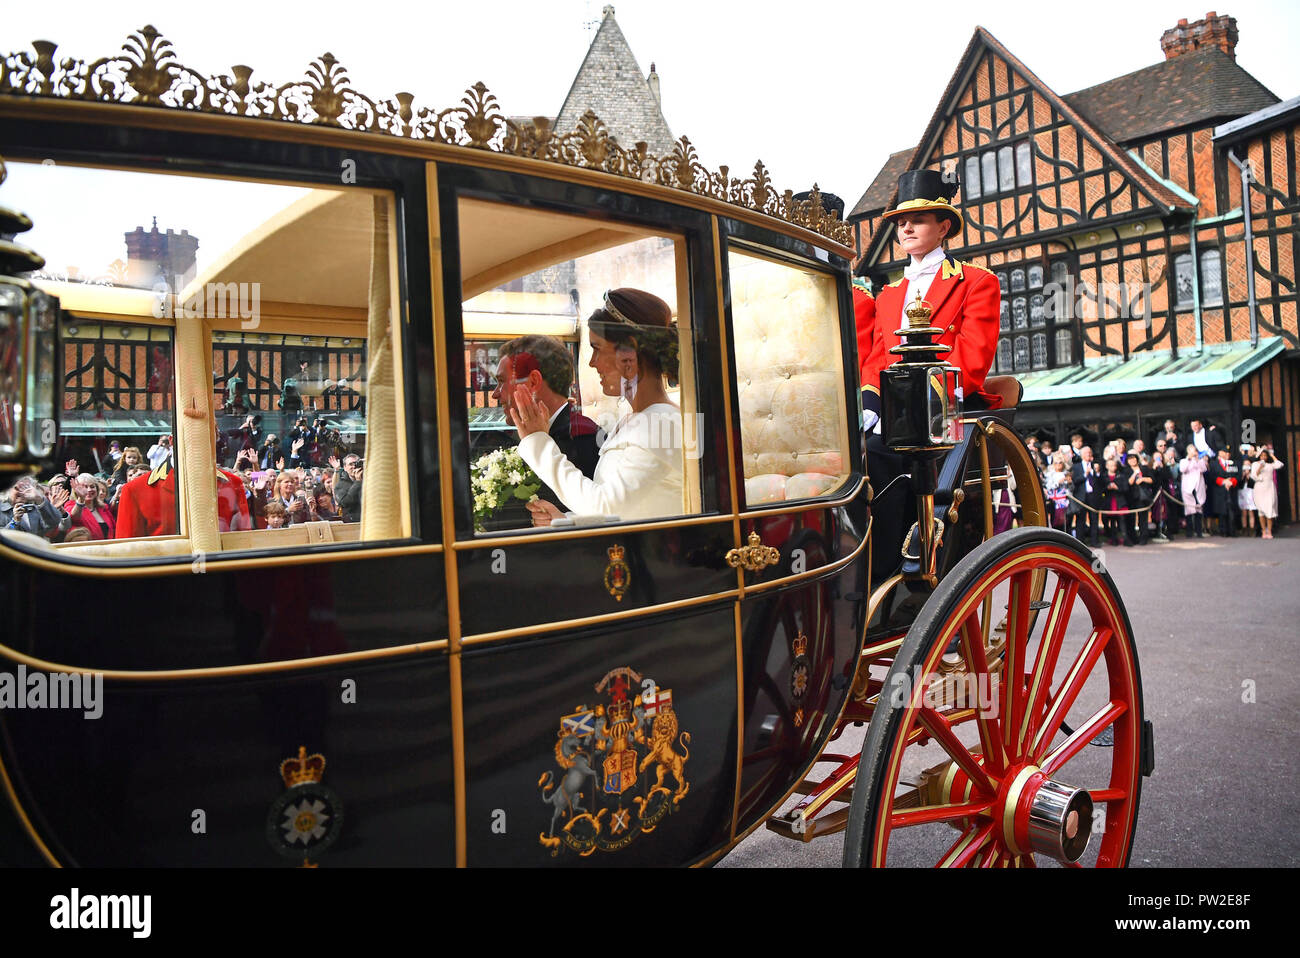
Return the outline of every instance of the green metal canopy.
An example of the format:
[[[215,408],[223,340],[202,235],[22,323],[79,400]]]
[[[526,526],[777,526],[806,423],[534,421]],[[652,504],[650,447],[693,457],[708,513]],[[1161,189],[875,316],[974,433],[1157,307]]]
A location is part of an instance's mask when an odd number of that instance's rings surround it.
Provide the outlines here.
[[[1185,348],[1177,358],[1168,350],[1143,352],[1132,355],[1127,361],[1100,359],[1074,366],[1016,375],[1025,390],[1020,405],[1100,397],[1115,397],[1144,392],[1228,388],[1285,350],[1282,338],[1270,337],[1253,346],[1248,341],[1203,347],[1201,352]]]

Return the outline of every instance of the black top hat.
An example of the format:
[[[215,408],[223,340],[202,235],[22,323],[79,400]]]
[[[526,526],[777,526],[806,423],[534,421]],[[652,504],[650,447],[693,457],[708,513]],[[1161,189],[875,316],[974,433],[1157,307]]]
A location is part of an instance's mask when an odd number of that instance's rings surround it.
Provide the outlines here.
[[[903,214],[930,211],[953,221],[954,233],[962,228],[963,222],[960,212],[951,203],[961,183],[955,169],[946,173],[925,169],[905,171],[898,179],[897,206],[883,214],[887,220]]]
[[[820,197],[824,211],[837,219],[842,219],[846,201],[833,193],[821,192]],[[810,190],[794,194],[793,198],[798,201],[805,202],[809,200],[813,194]]]

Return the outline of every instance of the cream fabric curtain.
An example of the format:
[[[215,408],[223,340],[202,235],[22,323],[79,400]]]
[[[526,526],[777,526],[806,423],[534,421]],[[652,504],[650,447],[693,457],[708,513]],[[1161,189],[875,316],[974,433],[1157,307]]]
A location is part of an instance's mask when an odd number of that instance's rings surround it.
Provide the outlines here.
[[[395,381],[391,315],[392,311],[389,251],[389,197],[376,195],[373,199],[374,209],[369,295],[366,401],[367,430],[362,498],[361,539],[366,540],[397,538],[401,535],[401,521],[399,469]]]
[[[211,370],[211,330],[207,321],[179,316],[175,326],[175,344],[177,388],[176,444],[177,488],[183,491],[183,526],[192,552],[215,552],[221,549],[217,501],[213,397]]]

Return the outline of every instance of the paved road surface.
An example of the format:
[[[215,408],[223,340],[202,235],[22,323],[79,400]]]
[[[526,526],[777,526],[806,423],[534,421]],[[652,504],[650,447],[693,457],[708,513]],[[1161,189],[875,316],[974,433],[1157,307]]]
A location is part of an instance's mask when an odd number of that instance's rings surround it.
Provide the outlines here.
[[[1130,548],[1105,548],[1103,557],[1125,601],[1137,639],[1148,717],[1155,725],[1157,768],[1144,785],[1132,861],[1132,866],[1300,866],[1300,675],[1300,530],[1292,529],[1269,542],[1254,538],[1185,540]],[[840,867],[843,834],[819,838],[805,846],[759,829],[720,862],[719,867]],[[856,751],[863,733],[852,729],[836,745],[836,751]]]

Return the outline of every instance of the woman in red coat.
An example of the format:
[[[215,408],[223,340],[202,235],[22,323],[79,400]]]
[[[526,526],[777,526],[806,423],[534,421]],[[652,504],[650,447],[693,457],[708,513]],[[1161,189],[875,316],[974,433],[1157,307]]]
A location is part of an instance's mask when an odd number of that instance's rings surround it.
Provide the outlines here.
[[[64,506],[64,510],[68,513],[74,528],[79,526],[88,530],[91,540],[114,539],[116,529],[116,521],[112,511],[102,499],[100,485],[92,475],[82,473],[75,476],[71,482],[72,497]]]

